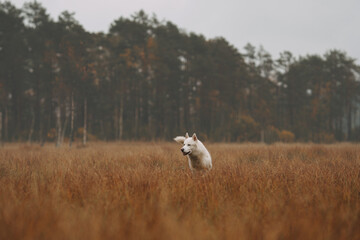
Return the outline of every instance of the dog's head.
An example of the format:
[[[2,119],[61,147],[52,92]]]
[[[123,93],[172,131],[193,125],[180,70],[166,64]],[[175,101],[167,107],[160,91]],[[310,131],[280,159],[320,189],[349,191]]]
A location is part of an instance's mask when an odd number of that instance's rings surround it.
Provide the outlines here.
[[[192,137],[189,137],[188,133],[186,133],[185,136],[178,136],[175,138],[174,139],[175,141],[181,144],[183,144],[183,148],[182,146],[181,151],[184,154],[182,155],[186,155],[190,154],[196,150],[197,146],[197,142],[198,140],[196,134],[194,133]]]

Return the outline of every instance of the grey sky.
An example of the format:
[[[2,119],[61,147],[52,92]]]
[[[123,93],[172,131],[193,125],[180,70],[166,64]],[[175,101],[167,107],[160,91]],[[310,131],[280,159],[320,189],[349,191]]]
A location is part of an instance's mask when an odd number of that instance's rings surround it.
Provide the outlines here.
[[[107,32],[111,23],[120,16],[127,17],[142,9],[149,14],[155,13],[160,20],[169,20],[188,32],[194,32],[203,35],[208,38],[222,36],[241,51],[247,42],[257,46],[262,45],[276,59],[281,51],[290,50],[294,55],[321,54],[330,49],[339,49],[347,52],[349,56],[356,58],[360,63],[360,0],[247,0],[223,0],[219,1],[209,0],[104,0],[39,0],[48,11],[55,20],[61,11],[67,10],[76,13],[75,18],[89,31],[100,31]],[[12,2],[20,8],[26,0],[12,0]]]

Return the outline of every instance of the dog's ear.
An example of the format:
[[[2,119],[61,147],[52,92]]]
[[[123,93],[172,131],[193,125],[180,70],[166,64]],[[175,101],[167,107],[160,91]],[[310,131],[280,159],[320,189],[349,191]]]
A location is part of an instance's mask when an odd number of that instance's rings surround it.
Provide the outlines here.
[[[186,132],[185,137],[185,138],[189,138],[189,136],[188,132]]]
[[[178,136],[174,138],[175,141],[181,144],[183,144],[186,138],[182,136]]]
[[[194,133],[192,137],[194,141],[197,141],[197,137],[195,133]]]

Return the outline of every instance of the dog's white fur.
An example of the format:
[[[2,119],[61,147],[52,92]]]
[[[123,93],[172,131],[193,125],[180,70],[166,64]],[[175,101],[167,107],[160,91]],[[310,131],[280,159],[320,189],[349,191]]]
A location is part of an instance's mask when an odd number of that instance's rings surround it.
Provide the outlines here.
[[[188,157],[189,166],[192,171],[197,170],[197,171],[202,170],[210,170],[212,167],[212,161],[210,153],[208,151],[203,144],[197,137],[195,133],[190,138],[187,132],[184,138],[184,136],[178,136],[173,139],[184,146],[181,149],[182,153]]]

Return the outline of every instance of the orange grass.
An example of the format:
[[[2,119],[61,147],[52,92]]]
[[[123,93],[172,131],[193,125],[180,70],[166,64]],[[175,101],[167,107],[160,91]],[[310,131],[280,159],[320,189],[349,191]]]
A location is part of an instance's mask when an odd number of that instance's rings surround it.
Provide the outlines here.
[[[257,144],[206,144],[213,158],[213,170],[204,177],[194,176],[190,173],[186,159],[182,156],[177,143],[94,143],[86,148],[56,148],[49,145],[42,148],[13,144],[0,149],[0,239],[204,239],[360,239],[360,145],[348,144],[333,145],[277,144],[268,146]]]

